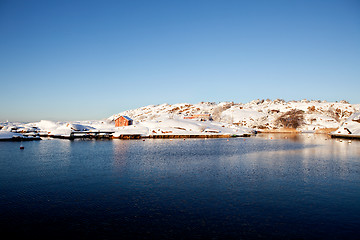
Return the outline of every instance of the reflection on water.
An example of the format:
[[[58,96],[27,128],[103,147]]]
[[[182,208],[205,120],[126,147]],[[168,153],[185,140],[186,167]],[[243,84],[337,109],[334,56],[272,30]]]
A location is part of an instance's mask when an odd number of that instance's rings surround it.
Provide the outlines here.
[[[112,142],[113,152],[112,154],[114,163],[114,167],[118,170],[124,169],[126,166],[126,162],[128,155],[129,147],[131,147],[131,142],[129,141],[121,141],[118,139],[113,141]]]
[[[292,135],[268,134],[250,138],[222,139],[152,139],[128,141],[121,140],[105,141],[83,140],[49,140],[23,143],[25,150],[20,151],[17,143],[0,143],[0,224],[3,233],[13,232],[30,235],[94,238],[100,239],[137,238],[237,238],[287,238],[310,239],[320,238],[333,239],[355,239],[359,235],[360,209],[358,202],[360,198],[360,141],[342,141],[330,139],[323,135]]]

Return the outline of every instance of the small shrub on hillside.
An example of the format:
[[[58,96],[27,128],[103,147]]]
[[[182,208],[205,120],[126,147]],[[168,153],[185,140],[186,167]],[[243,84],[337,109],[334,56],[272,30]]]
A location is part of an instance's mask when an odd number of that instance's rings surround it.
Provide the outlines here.
[[[313,113],[317,111],[316,110],[315,106],[310,106],[307,108],[309,113]]]
[[[212,117],[213,120],[216,121],[221,121],[223,120],[221,116],[224,111],[230,108],[233,104],[234,103],[230,103],[226,104],[217,106],[213,109],[211,113]]]
[[[277,118],[275,122],[280,127],[289,128],[293,128],[295,129],[302,125],[304,121],[304,111],[296,109],[294,109],[284,113]]]
[[[327,110],[325,111],[324,112],[325,115],[330,117],[334,119],[338,122],[340,121],[339,115],[335,109],[331,107]]]

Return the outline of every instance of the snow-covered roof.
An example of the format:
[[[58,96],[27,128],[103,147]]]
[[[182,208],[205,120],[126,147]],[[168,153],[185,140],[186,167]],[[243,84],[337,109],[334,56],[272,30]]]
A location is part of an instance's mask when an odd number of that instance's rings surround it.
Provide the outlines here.
[[[123,116],[124,118],[130,121],[132,121],[132,119],[127,116]]]
[[[127,116],[123,115],[121,116],[120,116],[117,118],[115,119],[120,119],[118,118],[122,117],[129,121],[134,121],[132,119]]]

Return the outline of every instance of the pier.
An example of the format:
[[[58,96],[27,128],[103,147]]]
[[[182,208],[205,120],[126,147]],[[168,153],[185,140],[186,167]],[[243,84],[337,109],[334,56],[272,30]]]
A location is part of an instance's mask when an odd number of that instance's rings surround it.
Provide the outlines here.
[[[74,131],[69,135],[59,135],[61,136],[55,135],[49,137],[55,138],[68,139],[72,140],[76,138],[80,138],[103,139],[120,139],[127,140],[147,138],[150,139],[169,139],[190,138],[222,138],[245,137],[250,137],[252,134],[244,134],[240,135],[230,134],[158,134],[147,135],[137,134],[120,134],[119,136],[113,137],[114,131],[100,131],[96,132],[90,131]]]
[[[360,135],[354,134],[330,134],[331,138],[338,138],[351,139],[355,139],[360,140]]]
[[[165,139],[182,138],[223,138],[242,137],[250,137],[250,134],[239,135],[223,134],[208,134],[210,135],[204,134],[198,134],[200,135],[195,134],[189,135],[190,134],[182,135],[175,135],[166,134],[162,135],[150,135],[146,138],[161,139]]]
[[[114,131],[73,131],[69,134],[71,135],[54,135],[49,137],[55,138],[68,139],[72,140],[76,138],[85,138],[104,139],[109,139],[111,138]]]
[[[140,134],[122,134],[118,137],[114,137],[114,136],[111,138],[116,139],[122,139],[126,140],[135,139],[141,139],[142,137],[142,135]]]
[[[82,138],[94,138],[98,139],[103,138],[111,138],[111,137],[114,132],[115,131],[95,131],[97,132],[91,131],[73,131],[70,135],[69,139]]]

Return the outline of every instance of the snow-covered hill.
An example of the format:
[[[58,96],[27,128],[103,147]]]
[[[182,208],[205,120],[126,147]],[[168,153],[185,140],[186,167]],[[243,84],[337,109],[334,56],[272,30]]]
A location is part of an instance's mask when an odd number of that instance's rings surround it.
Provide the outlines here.
[[[285,102],[286,101],[278,99],[273,101],[269,100],[255,100],[246,104],[230,102],[213,103],[209,102],[203,102],[196,104],[183,103],[170,105],[171,104],[152,105],[131,110],[112,115],[108,120],[113,120],[122,115],[128,116],[139,123],[168,119],[179,119],[196,114],[210,114],[213,120],[218,122],[257,129],[261,129],[272,130],[282,128],[294,128],[293,122],[294,112],[296,109],[298,120],[296,128],[302,131],[314,131],[324,129],[333,129],[337,128],[352,114],[359,108],[359,105],[352,105],[345,101],[336,102],[316,101],[310,101],[306,100]],[[285,118],[288,114],[288,119]]]
[[[6,138],[16,133],[30,134],[35,131],[41,135],[69,136],[72,131],[113,131],[115,137],[124,134],[139,134],[144,136],[155,135],[205,135],[209,134],[238,135],[248,134],[255,130],[268,131],[283,131],[283,129],[295,129],[299,131],[314,132],[318,131],[327,132],[335,131],[341,126],[339,133],[343,134],[360,131],[359,115],[360,105],[352,105],[345,101],[336,102],[316,101],[286,101],[278,99],[273,101],[269,100],[255,100],[245,104],[241,103],[227,102],[216,103],[208,102],[203,102],[196,104],[181,103],[177,104],[171,104],[151,105],[115,114],[104,120],[60,122],[56,122],[44,120],[32,123],[0,123],[1,134],[0,138]],[[124,127],[115,127],[114,119],[123,115],[133,118],[133,125]]]

